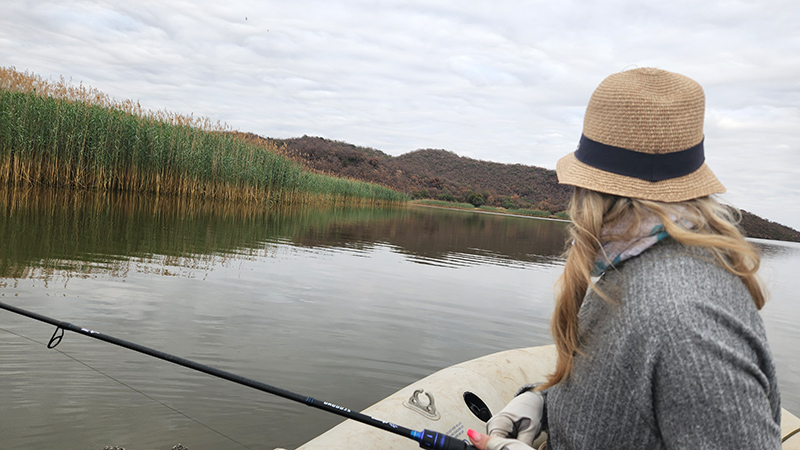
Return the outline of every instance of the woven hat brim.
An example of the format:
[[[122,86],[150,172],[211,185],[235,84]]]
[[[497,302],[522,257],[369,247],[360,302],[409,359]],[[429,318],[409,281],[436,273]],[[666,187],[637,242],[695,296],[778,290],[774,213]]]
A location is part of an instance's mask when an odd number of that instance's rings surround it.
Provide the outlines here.
[[[679,202],[726,192],[725,188],[705,163],[696,171],[684,176],[661,181],[653,182],[608,172],[592,167],[581,162],[575,157],[573,152],[559,159],[556,169],[559,183],[571,185],[604,193],[625,197],[664,202]]]

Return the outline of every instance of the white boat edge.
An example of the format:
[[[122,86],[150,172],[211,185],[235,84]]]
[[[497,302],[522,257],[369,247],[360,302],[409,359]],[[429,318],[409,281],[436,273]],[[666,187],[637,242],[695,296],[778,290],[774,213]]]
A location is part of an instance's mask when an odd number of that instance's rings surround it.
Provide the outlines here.
[[[481,431],[485,430],[485,423],[473,413],[467,403],[467,398],[471,403],[473,409],[480,409],[476,396],[488,409],[484,414],[499,412],[523,384],[542,382],[555,365],[556,358],[555,347],[550,345],[503,351],[481,357],[445,368],[405,387],[364,410],[364,414],[415,430],[427,429],[444,433],[457,438],[466,439],[466,431],[470,428]],[[419,448],[412,440],[351,420],[347,420],[301,446],[296,450],[350,450],[354,448],[407,449]],[[800,450],[800,419],[783,408],[782,413],[781,434],[783,438],[782,450]],[[433,399],[433,408],[429,407],[429,394]],[[411,400],[416,393],[417,402]]]

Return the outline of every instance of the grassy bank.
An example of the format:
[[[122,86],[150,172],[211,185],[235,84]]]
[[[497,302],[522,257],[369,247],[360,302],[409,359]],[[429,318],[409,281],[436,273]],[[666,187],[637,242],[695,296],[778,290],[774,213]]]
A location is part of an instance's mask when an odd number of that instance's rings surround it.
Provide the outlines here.
[[[309,172],[268,145],[245,141],[218,122],[161,111],[145,111],[134,101],[116,101],[96,90],[63,81],[53,82],[9,68],[0,68],[0,184],[55,186],[80,189],[151,193],[243,201],[294,203],[381,203],[406,201],[406,196],[382,186]]]

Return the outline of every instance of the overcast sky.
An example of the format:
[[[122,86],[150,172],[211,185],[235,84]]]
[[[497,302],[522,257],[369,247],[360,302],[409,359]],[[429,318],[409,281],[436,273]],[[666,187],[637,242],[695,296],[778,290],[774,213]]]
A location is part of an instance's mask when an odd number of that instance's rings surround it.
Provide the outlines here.
[[[313,135],[369,147],[396,155],[422,148],[439,148],[481,160],[534,165],[554,169],[557,159],[577,147],[585,106],[594,88],[609,74],[634,67],[656,67],[684,74],[698,81],[706,90],[706,161],[729,190],[722,199],[757,214],[800,230],[800,4],[797,0],[701,1],[630,0],[626,1],[534,1],[344,0],[238,1],[234,0],[40,1],[3,0],[0,21],[0,65],[50,78],[64,77],[96,88],[115,98],[139,100],[145,108],[197,115],[225,122],[235,129],[277,138]]]

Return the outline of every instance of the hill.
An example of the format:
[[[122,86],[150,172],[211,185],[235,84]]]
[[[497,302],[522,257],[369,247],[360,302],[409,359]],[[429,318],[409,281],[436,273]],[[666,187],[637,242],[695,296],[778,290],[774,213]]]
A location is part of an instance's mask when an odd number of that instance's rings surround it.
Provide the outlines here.
[[[418,198],[439,198],[451,196],[460,201],[469,201],[468,196],[471,191],[481,193],[488,205],[510,208],[521,207],[538,209],[553,212],[564,211],[571,195],[571,188],[558,184],[554,171],[538,167],[519,164],[505,164],[483,161],[459,156],[449,151],[427,149],[414,151],[394,158],[392,162],[398,169],[418,174],[428,183],[412,194]],[[458,190],[446,189],[446,185],[459,186]]]
[[[741,225],[748,237],[766,239],[778,240],[796,242],[800,242],[800,232],[784,225],[762,218],[746,211],[742,210],[742,216]]]
[[[433,149],[422,149],[394,157],[376,149],[356,146],[344,142],[309,136],[287,139],[262,138],[254,134],[245,134],[247,139],[261,142],[265,141],[286,155],[310,169],[323,173],[381,184],[404,193],[415,199],[436,199],[469,203],[475,194],[479,194],[488,205],[510,209],[519,208],[538,209],[554,213],[566,210],[572,188],[558,184],[555,171],[539,167],[483,161],[460,156],[450,151]],[[748,237],[800,242],[800,232],[780,224],[764,219],[746,211],[742,211],[742,227]]]
[[[311,169],[324,173],[382,184],[402,192],[416,199],[437,199],[451,201],[467,202],[470,195],[479,194],[488,205],[509,208],[531,208],[554,212],[565,210],[571,193],[570,187],[558,185],[554,171],[539,167],[483,161],[460,156],[450,151],[434,149],[421,149],[395,157],[373,148],[358,147],[347,143],[309,136],[289,139],[271,139],[249,134],[248,139],[265,140],[274,145],[283,153]]]

